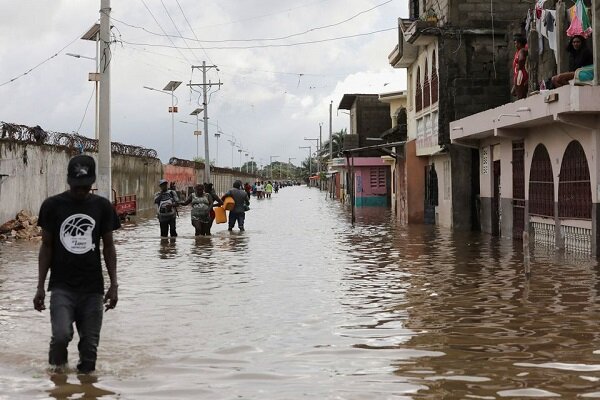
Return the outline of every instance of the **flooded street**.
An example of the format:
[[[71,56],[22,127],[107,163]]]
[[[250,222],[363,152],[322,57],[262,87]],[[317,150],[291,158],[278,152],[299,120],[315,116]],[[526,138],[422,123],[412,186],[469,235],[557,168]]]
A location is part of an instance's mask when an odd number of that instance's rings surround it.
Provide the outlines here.
[[[429,226],[400,227],[391,222],[388,210],[359,209],[355,229],[350,226],[349,215],[337,201],[326,200],[326,193],[304,187],[284,188],[270,200],[252,200],[246,219],[246,232],[228,232],[226,224],[213,226],[213,237],[194,238],[188,210],[178,219],[178,239],[160,241],[158,224],[154,218],[128,224],[116,234],[120,291],[118,308],[105,313],[96,373],[89,376],[50,376],[46,371],[50,331],[49,312],[35,313],[31,302],[36,284],[38,243],[0,243],[0,399],[86,398],[121,399],[396,399],[600,398],[600,271],[595,260],[562,257],[538,248],[532,252],[532,281],[524,280],[520,242],[491,241],[488,235],[454,233]],[[70,365],[77,363],[77,336],[70,346]]]

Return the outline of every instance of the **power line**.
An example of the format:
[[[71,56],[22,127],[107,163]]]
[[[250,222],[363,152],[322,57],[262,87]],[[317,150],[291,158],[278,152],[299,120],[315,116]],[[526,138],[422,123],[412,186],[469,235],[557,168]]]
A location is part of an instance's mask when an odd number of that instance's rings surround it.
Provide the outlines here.
[[[171,38],[162,27],[150,9],[146,4],[144,0],[140,0],[144,6],[150,14],[154,20],[155,22],[163,32],[172,44],[174,48],[178,49],[178,51],[182,56],[188,63],[192,64],[187,58],[175,44]]]
[[[90,104],[91,100],[96,92],[96,88],[94,87],[92,91],[92,93],[88,100],[87,104],[85,108],[84,113],[78,128],[77,127],[76,133],[79,134],[81,127],[82,126]]]
[[[183,41],[186,46],[197,60],[199,60],[199,59],[192,49],[189,46],[186,40],[183,36],[177,25],[171,16],[163,0],[161,0],[161,3],[168,17],[173,25],[179,36]]]
[[[212,50],[238,50],[262,48],[267,48],[290,47],[334,41],[370,35],[399,29],[397,27],[393,27],[364,33],[317,40],[285,44],[258,45],[250,46],[234,46],[222,47],[218,46],[212,47],[205,47],[205,49]],[[146,43],[139,43],[124,41],[122,43],[139,46],[159,47],[181,49],[181,47]],[[200,49],[196,48],[192,47],[192,49]]]
[[[195,38],[197,42],[201,42],[200,41],[197,36],[188,19],[181,5],[178,0],[176,0],[178,6],[187,24]],[[203,47],[201,47],[205,55],[209,61],[210,63],[215,64],[210,57],[206,51]]]
[[[53,55],[44,60],[33,67],[24,72],[17,76],[1,84],[0,83],[0,87],[1,87],[8,84],[13,82],[22,77],[28,74],[44,64],[57,56],[63,51],[66,49],[78,40],[80,39],[80,35],[78,35],[74,40],[70,42]]]
[[[331,24],[316,27],[300,32],[280,37],[264,38],[238,39],[208,40],[199,40],[196,35],[196,39],[188,38],[183,38],[180,33],[181,38],[185,40],[196,41],[200,43],[217,43],[240,42],[269,41],[274,41],[283,40],[307,34],[316,31],[341,25],[350,21],[360,16],[392,2],[393,0],[388,0],[371,8],[362,11],[344,20]],[[125,25],[135,29],[140,29],[152,35],[163,37],[178,37],[173,35],[163,34],[157,33],[149,30],[144,27],[134,25],[117,19],[113,17],[114,20]]]

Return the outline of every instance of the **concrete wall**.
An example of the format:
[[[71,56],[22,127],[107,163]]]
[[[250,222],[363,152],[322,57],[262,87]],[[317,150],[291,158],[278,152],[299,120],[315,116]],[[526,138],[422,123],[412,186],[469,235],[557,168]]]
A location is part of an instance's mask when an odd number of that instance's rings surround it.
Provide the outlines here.
[[[0,174],[8,176],[0,178],[0,223],[14,218],[17,212],[23,209],[37,215],[43,199],[67,190],[66,173],[69,159],[74,155],[64,148],[55,146],[31,144],[9,141],[0,141]],[[112,166],[113,170],[113,187],[119,195],[137,193],[139,211],[152,208],[153,196],[157,189],[147,182],[157,182],[162,174],[162,165],[158,159],[147,158],[119,155],[113,154]],[[89,154],[96,158],[98,154]]]
[[[118,195],[137,194],[138,211],[148,210],[154,208],[154,195],[158,190],[157,183],[161,176],[163,167],[159,159],[135,157],[116,154],[112,154],[112,185]],[[96,158],[97,154],[91,154]]]
[[[424,221],[424,200],[425,192],[424,169],[428,162],[428,157],[416,157],[416,140],[411,140],[405,145],[406,153],[406,171],[405,171],[407,207],[407,219],[409,224],[413,223],[422,224]]]
[[[352,112],[356,119],[356,130],[352,133],[357,133],[359,137],[358,147],[363,147],[375,144],[374,142],[367,141],[366,138],[377,138],[385,131],[392,127],[392,123],[390,117],[390,110],[389,105],[379,100],[378,95],[358,95],[355,102],[352,107]],[[382,154],[379,151],[361,153],[361,156],[378,156]]]
[[[598,179],[598,166],[596,161],[598,153],[598,141],[592,130],[569,126],[558,123],[548,125],[538,128],[515,130],[516,135],[524,137],[525,153],[524,159],[525,177],[525,198],[529,200],[529,180],[531,164],[534,151],[538,144],[542,143],[548,151],[552,165],[554,180],[554,193],[555,207],[558,203],[559,175],[565,150],[572,139],[580,142],[585,152],[590,173],[592,203],[598,203],[598,190],[596,190]],[[482,232],[492,233],[491,218],[492,214],[491,205],[493,178],[493,160],[499,160],[501,164],[500,196],[501,218],[501,235],[508,238],[512,238],[513,218],[512,200],[513,196],[512,165],[512,140],[507,138],[492,137],[481,141],[480,152],[486,151],[489,155],[489,165],[487,169],[480,168],[480,184],[481,200],[480,215]]]
[[[453,211],[452,196],[452,182],[451,175],[452,171],[450,157],[448,154],[442,154],[431,157],[431,162],[435,164],[435,168],[437,172],[438,180],[438,205],[436,208],[436,224],[443,227],[449,228],[453,228],[453,220],[452,215]]]

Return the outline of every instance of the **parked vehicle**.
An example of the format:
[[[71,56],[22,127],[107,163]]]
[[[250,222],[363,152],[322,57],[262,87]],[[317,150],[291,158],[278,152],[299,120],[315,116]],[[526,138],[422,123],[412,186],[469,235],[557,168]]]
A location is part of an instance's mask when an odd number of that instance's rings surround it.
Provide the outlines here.
[[[112,203],[115,210],[117,214],[122,221],[128,220],[131,215],[136,215],[137,211],[137,194],[131,194],[118,196],[116,190],[112,188]],[[95,193],[98,189],[92,189],[92,192]]]

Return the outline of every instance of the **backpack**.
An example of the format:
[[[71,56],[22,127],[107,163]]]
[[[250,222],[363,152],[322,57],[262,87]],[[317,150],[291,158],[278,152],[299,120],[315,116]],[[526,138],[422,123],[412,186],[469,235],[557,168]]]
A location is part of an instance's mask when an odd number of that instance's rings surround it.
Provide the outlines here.
[[[201,198],[194,193],[192,193],[192,203],[191,218],[196,219],[207,220],[209,217],[210,209],[211,209],[210,205],[210,201],[207,194],[204,194]]]
[[[175,200],[173,194],[168,190],[168,198],[161,193],[159,195],[161,199],[158,205],[158,217],[160,221],[168,220],[176,214],[175,205]]]

